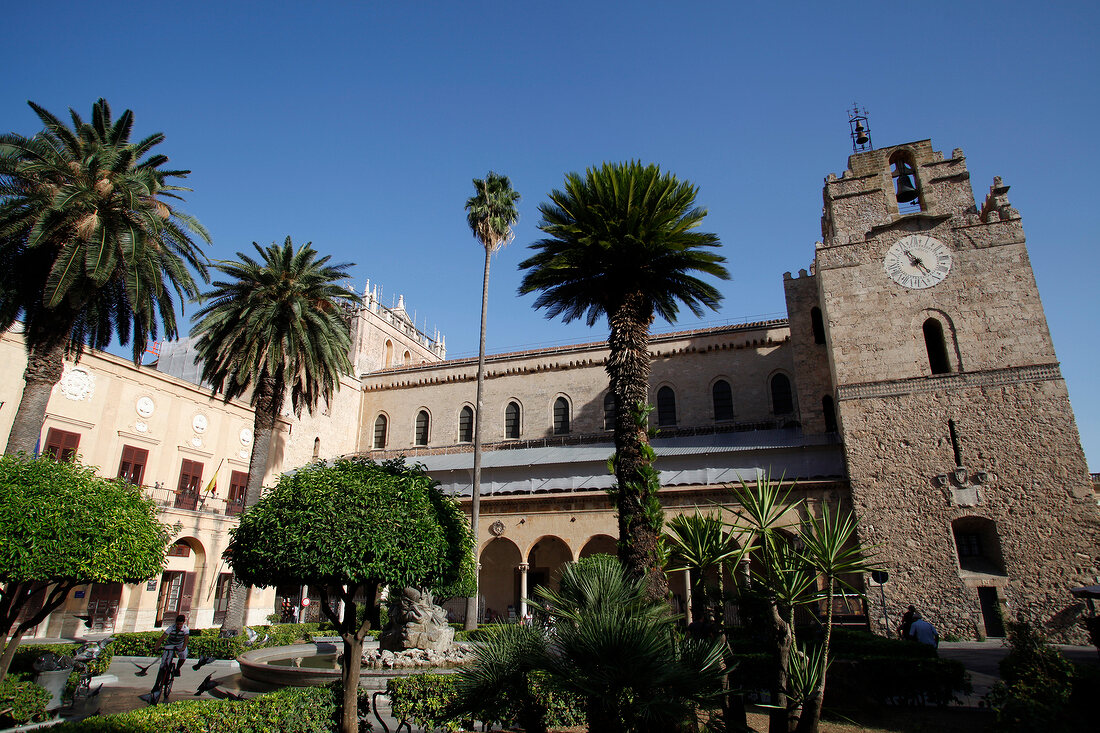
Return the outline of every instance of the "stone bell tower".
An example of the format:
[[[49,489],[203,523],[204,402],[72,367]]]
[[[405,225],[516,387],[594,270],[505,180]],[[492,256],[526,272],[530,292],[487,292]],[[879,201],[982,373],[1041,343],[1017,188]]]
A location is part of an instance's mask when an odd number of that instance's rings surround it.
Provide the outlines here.
[[[941,631],[967,638],[1003,635],[1001,616],[1020,612],[1049,624],[1064,638],[1081,636],[1068,621],[1074,613],[1069,588],[1097,582],[1100,524],[1079,436],[1028,257],[1020,215],[1007,201],[1007,187],[997,178],[980,208],[975,205],[964,154],[957,148],[948,159],[926,140],[853,153],[842,176],[828,175],[823,192],[822,243],[817,244],[814,271],[799,287],[815,284],[838,426],[844,446],[854,509],[860,521],[862,541],[879,547],[879,557],[890,577],[884,588],[892,632],[906,604],[915,604]],[[885,628],[879,588],[868,588],[872,626]]]

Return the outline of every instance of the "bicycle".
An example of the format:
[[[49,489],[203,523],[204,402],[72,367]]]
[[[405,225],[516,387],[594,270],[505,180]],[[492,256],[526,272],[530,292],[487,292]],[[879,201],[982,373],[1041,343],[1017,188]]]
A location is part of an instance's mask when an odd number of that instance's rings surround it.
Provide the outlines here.
[[[173,648],[165,648],[163,652],[161,662],[153,689],[148,693],[138,697],[152,706],[162,702],[167,702],[172,690],[175,677],[175,662],[179,652]]]

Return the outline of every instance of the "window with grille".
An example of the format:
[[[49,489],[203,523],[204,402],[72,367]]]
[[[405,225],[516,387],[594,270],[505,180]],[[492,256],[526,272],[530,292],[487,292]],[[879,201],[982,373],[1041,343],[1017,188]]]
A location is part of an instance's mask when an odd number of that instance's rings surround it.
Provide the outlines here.
[[[387,418],[383,415],[378,415],[374,425],[373,447],[376,449],[381,449],[385,448],[387,427]]]
[[[714,418],[716,422],[731,421],[734,417],[732,395],[732,391],[729,383],[725,380],[719,380],[712,386],[712,397],[714,413]]]
[[[604,420],[603,418],[604,430],[613,430],[615,426],[615,397],[610,391],[604,396],[603,406]]]
[[[657,396],[657,409],[658,425],[663,426],[674,426],[676,423],[676,416],[675,393],[669,386],[664,386],[658,389]]]
[[[560,397],[555,400],[553,414],[554,434],[566,434],[570,432],[570,418],[568,401],[564,397]]]
[[[777,374],[772,378],[771,385],[771,392],[773,409],[774,415],[786,415],[794,412],[793,400],[790,380],[785,374]]]
[[[170,546],[167,552],[167,556],[172,557],[189,557],[191,553],[191,548],[185,541],[178,541]]]
[[[472,442],[474,431],[474,413],[472,408],[468,406],[464,406],[460,412],[459,421],[459,431],[458,442],[463,443]]]
[[[429,439],[429,431],[430,421],[428,412],[425,409],[418,412],[415,423],[415,430],[414,443],[418,446],[427,446]]]
[[[126,445],[124,444],[118,472],[118,477],[132,484],[139,485],[143,484],[144,471],[148,461],[148,450]]]
[[[79,445],[80,434],[54,428],[50,428],[47,434],[45,454],[56,460],[69,462],[75,459]]]
[[[520,436],[520,408],[517,402],[513,401],[507,405],[505,413],[505,437],[509,439],[518,439]]]

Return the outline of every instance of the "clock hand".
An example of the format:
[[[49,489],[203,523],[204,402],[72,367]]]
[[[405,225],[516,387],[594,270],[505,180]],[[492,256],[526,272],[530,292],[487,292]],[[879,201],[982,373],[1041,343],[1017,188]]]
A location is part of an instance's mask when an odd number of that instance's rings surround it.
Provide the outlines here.
[[[926,274],[928,274],[932,271],[924,264],[922,260],[914,255],[910,251],[905,251],[912,265]]]

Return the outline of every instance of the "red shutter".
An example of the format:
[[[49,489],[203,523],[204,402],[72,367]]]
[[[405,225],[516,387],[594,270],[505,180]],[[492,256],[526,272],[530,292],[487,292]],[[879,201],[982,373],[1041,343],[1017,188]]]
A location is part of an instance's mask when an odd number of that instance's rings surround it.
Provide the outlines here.
[[[76,456],[80,438],[79,434],[50,427],[47,434],[45,454],[57,460],[64,461],[73,461]]]
[[[191,610],[195,584],[196,574],[192,572],[185,572],[184,576],[182,593],[179,608],[179,613],[186,615]]]
[[[118,472],[118,477],[137,485],[143,484],[144,470],[148,461],[148,450],[125,445],[123,449]]]

